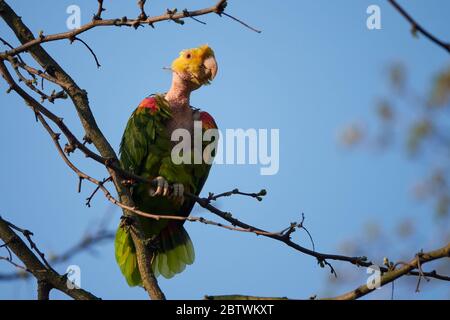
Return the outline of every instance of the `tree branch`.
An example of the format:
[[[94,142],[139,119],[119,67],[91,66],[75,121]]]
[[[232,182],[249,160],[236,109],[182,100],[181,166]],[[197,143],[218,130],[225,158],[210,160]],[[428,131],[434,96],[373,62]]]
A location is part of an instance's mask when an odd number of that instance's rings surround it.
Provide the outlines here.
[[[67,261],[76,255],[84,251],[87,251],[93,248],[94,246],[106,241],[112,241],[115,237],[115,231],[110,231],[102,228],[93,233],[88,232],[76,243],[61,253],[57,254],[51,254],[48,259],[50,263],[54,265],[62,263]],[[27,272],[27,270],[21,266],[13,263],[14,266],[19,269],[18,272],[8,273],[10,274],[0,274],[0,281],[10,281],[28,279],[31,274]],[[9,257],[8,262],[12,263]],[[0,257],[1,260],[4,257]]]
[[[135,27],[144,24],[154,26],[154,24],[164,21],[177,20],[182,20],[188,17],[193,17],[215,13],[219,14],[223,13],[226,6],[227,0],[220,0],[214,5],[208,8],[199,9],[199,10],[188,11],[188,16],[185,11],[173,14],[169,12],[158,16],[148,17],[142,21],[140,18],[134,19],[121,18],[113,19],[95,19],[79,28],[66,32],[44,36],[44,34],[37,38],[30,37],[25,41],[21,41],[22,45],[16,48],[0,54],[0,57],[4,59],[8,56],[12,56],[28,50],[33,47],[40,44],[65,39],[70,39],[89,30],[97,27],[112,26],[122,26]],[[4,0],[0,0],[0,11],[2,8],[1,3],[6,4]]]
[[[439,259],[446,258],[450,258],[450,242],[447,245],[439,249],[425,253],[420,253],[416,255],[414,259],[409,262],[404,264],[401,268],[388,271],[383,273],[380,280],[380,285],[383,286],[394,281],[399,278],[410,273],[413,269],[418,269],[422,277],[424,274],[421,270],[421,266],[429,262]],[[366,284],[359,287],[349,292],[336,297],[330,299],[337,300],[352,300],[357,299],[366,295],[370,293],[375,290],[375,288],[371,289]]]
[[[64,84],[64,88],[69,96],[72,100],[85,131],[86,135],[93,143],[102,156],[108,159],[113,163],[118,163],[117,157],[113,149],[100,130],[91,111],[86,91],[81,89],[75,82],[44,49],[39,45],[44,37],[35,38],[27,26],[23,23],[21,19],[4,0],[0,0],[0,15],[14,32],[16,36],[23,45],[30,53],[37,62],[53,77]],[[164,299],[164,295],[158,285],[152,270],[151,265],[153,254],[144,244],[147,240],[138,219],[133,219],[133,213],[125,210],[124,215],[128,216],[133,223],[131,235],[136,249],[138,264],[144,287],[152,299]],[[121,180],[113,170],[110,170],[110,174],[113,180],[121,201],[130,207],[134,207],[130,192],[121,182]],[[5,55],[0,55],[3,60]]]
[[[415,20],[403,7],[398,4],[396,0],[389,0],[387,1],[411,24],[413,34],[414,33],[419,32],[431,41],[445,50],[450,53],[450,43],[445,42],[441,40],[428,31]]]
[[[38,300],[49,300],[50,290],[51,292],[52,286],[47,282],[42,280],[38,280]]]
[[[75,299],[86,300],[99,299],[89,292],[82,289],[73,288],[73,290],[67,286],[67,280],[65,276],[60,275],[50,267],[50,268],[41,262],[31,250],[17,234],[13,230],[11,226],[12,224],[0,217],[0,237],[12,252],[25,264],[27,271],[31,272],[36,279],[40,282],[39,286],[41,287],[39,291],[40,292],[39,296],[45,299],[45,294],[43,283],[62,292]],[[29,236],[30,233],[23,229],[18,230],[22,230],[25,237]]]

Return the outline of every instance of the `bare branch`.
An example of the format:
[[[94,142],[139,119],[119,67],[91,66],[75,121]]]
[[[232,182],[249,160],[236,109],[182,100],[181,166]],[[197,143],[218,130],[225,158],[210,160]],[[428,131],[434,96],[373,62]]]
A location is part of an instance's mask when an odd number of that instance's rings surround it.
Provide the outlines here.
[[[412,30],[413,34],[419,32],[431,41],[445,50],[450,53],[450,43],[445,42],[439,39],[431,33],[428,31],[415,20],[403,7],[398,4],[396,0],[388,0],[389,2],[411,25]]]
[[[224,15],[241,24],[252,31],[257,32],[255,33],[260,33],[263,32],[259,30],[252,27],[243,21],[225,12],[223,12],[218,15]]]
[[[138,17],[139,20],[146,20],[148,17],[145,11],[145,6],[146,0],[139,0],[138,2],[138,6],[140,10],[141,11],[139,16]]]
[[[13,56],[25,51],[32,47],[43,43],[65,39],[69,39],[96,27],[113,26],[124,26],[135,27],[142,24],[145,24],[153,26],[157,23],[164,21],[175,20],[182,20],[188,17],[194,17],[213,13],[222,14],[227,2],[226,0],[220,0],[214,5],[208,8],[190,11],[188,16],[186,16],[184,11],[173,14],[170,11],[158,16],[150,17],[144,20],[138,19],[119,18],[115,19],[94,19],[90,22],[78,28],[71,31],[50,35],[42,35],[36,38],[32,37],[27,41],[23,42],[23,44],[16,48],[0,54],[0,58],[5,59],[7,55]],[[5,6],[6,4],[4,0],[0,0],[0,10],[3,3]]]
[[[101,15],[103,11],[107,11],[106,10],[103,6],[103,0],[98,0],[98,6],[97,13],[93,15],[93,20],[102,20]]]
[[[78,37],[72,37],[74,38],[70,38],[71,45],[74,41],[78,41],[82,43],[90,52],[95,60],[95,61],[97,68],[100,68],[101,66],[97,57],[95,53],[91,47],[83,40]]]
[[[32,239],[33,234],[30,230],[20,228],[13,224],[7,221],[4,222],[10,227],[10,228],[19,232],[22,233],[27,240],[32,250],[34,250],[39,256],[45,265],[49,270],[54,271],[46,259],[44,253],[40,251]]]
[[[223,197],[228,197],[234,195],[240,195],[249,197],[257,199],[258,201],[262,201],[262,197],[266,196],[267,192],[267,191],[263,189],[258,193],[248,193],[242,192],[238,189],[233,189],[232,191],[224,192],[215,196],[213,193],[209,193],[208,200],[211,201],[215,201]]]
[[[420,253],[416,255],[414,259],[409,262],[405,264],[400,268],[389,271],[383,273],[380,280],[380,285],[383,286],[405,275],[410,274],[413,269],[418,269],[422,277],[425,273],[421,269],[422,265],[435,260],[450,257],[450,242],[447,245],[439,249],[425,253]],[[357,299],[368,294],[376,288],[370,288],[365,284],[349,292],[331,299],[336,300],[352,300]]]
[[[0,260],[2,260],[6,261],[10,264],[16,268],[21,270],[22,271],[29,272],[29,270],[25,267],[21,265],[20,265],[13,261],[11,253],[9,249],[8,247],[8,249],[9,257],[6,257],[0,256]],[[1,276],[0,278],[1,280]]]
[[[42,281],[48,284],[52,287],[62,292],[75,299],[86,300],[98,299],[96,296],[82,289],[70,288],[67,285],[67,280],[65,276],[62,276],[57,273],[50,267],[42,263],[19,236],[14,231],[14,230],[21,233],[26,237],[28,241],[31,233],[28,230],[19,228],[0,217],[0,237],[17,257],[24,263],[27,270],[32,273],[35,278],[39,281]],[[40,253],[35,244],[34,246],[34,250]]]
[[[114,240],[115,236],[115,231],[110,231],[102,228],[93,233],[87,233],[75,244],[61,253],[59,254],[50,254],[48,259],[50,263],[54,265],[62,263],[67,261],[72,258],[76,255],[84,251],[89,251],[95,246],[101,244],[102,242]],[[19,269],[18,272],[15,272],[7,274],[0,274],[0,281],[12,281],[17,280],[28,279],[30,274],[32,273],[28,273],[28,270],[22,266],[17,264],[12,261],[12,257],[0,257],[0,260],[6,260],[11,263],[17,268]]]
[[[20,62],[15,58],[9,56],[9,61],[13,67],[20,81],[24,83],[33,91],[37,93],[40,97],[42,102],[46,100],[50,102],[50,103],[54,103],[56,99],[67,99],[67,94],[63,91],[56,92],[54,89],[50,95],[48,95],[36,87],[37,81],[35,76],[33,79],[28,79],[24,76],[22,74],[19,70],[20,65],[26,65]],[[32,72],[24,68],[30,74],[34,76]]]

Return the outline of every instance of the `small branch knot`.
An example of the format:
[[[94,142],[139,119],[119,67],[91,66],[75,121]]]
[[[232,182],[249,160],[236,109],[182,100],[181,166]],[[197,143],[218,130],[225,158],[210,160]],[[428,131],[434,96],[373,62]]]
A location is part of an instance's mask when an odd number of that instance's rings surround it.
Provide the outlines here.
[[[75,151],[76,150],[76,146],[70,143],[66,143],[64,148],[64,152],[68,155],[69,155]]]
[[[169,15],[170,19],[171,20],[176,23],[182,25],[184,25],[184,20],[174,18],[174,16],[178,11],[178,9],[176,8],[172,9],[167,9],[166,12]]]
[[[220,3],[216,8],[215,13],[219,15],[220,16],[225,10],[228,4],[227,1],[224,1]]]

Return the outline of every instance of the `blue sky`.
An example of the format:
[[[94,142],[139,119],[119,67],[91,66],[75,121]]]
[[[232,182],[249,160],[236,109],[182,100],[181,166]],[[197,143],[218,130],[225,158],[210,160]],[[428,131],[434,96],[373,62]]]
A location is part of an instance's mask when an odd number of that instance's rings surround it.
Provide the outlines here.
[[[227,11],[264,31],[259,35],[224,17],[204,16],[205,26],[190,20],[183,26],[168,22],[157,24],[156,29],[98,28],[80,36],[94,48],[102,66],[97,71],[93,59],[80,43],[48,43],[45,47],[89,94],[91,107],[103,132],[117,150],[127,118],[142,98],[151,93],[168,90],[171,74],[161,68],[169,65],[180,50],[207,43],[214,48],[219,65],[219,73],[213,84],[194,93],[190,103],[211,113],[221,128],[280,128],[280,170],[276,176],[260,176],[258,166],[242,165],[214,166],[203,193],[226,191],[237,187],[244,191],[268,190],[268,197],[261,203],[248,199],[232,198],[221,201],[220,206],[243,220],[271,230],[281,230],[305,212],[307,225],[319,251],[337,252],[341,241],[361,234],[366,221],[377,221],[387,233],[404,217],[424,217],[422,247],[405,248],[411,256],[422,248],[430,250],[437,241],[429,208],[411,201],[409,187],[426,172],[420,165],[412,163],[400,152],[377,155],[365,152],[347,152],[338,147],[337,138],[340,129],[351,120],[365,119],[372,126],[374,102],[389,90],[385,80],[387,65],[399,60],[409,68],[413,87],[426,89],[433,74],[450,62],[447,53],[424,39],[414,39],[409,32],[409,25],[384,1],[369,0],[231,1]],[[88,209],[83,203],[93,187],[85,184],[82,195],[77,193],[77,179],[59,158],[48,136],[16,95],[1,93],[0,99],[3,115],[0,119],[1,169],[0,188],[3,198],[0,214],[18,225],[32,230],[39,245],[45,252],[60,252],[69,247],[90,227],[95,226],[107,214],[111,216],[111,229],[118,224],[120,213],[99,194]],[[327,293],[326,277],[328,271],[318,267],[315,260],[271,240],[196,224],[187,224],[196,249],[196,262],[180,275],[170,280],[161,279],[160,283],[168,298],[201,298],[205,295],[234,293],[301,298]],[[115,262],[111,244],[98,247],[95,254],[76,255],[69,263],[81,266],[83,287],[106,299],[146,299],[144,290],[127,286]],[[96,8],[96,1],[41,0],[38,5],[22,0],[10,3],[35,34],[41,29],[46,34],[66,31],[66,8],[72,4],[80,5],[83,23],[88,22]],[[450,3],[444,0],[422,1],[401,1],[415,17],[443,39],[450,39],[447,15]],[[35,298],[34,282],[0,283],[0,298]],[[48,107],[60,115],[80,138],[84,135],[70,101],[62,101]],[[105,1],[105,17],[137,16],[137,10],[133,3]],[[369,31],[366,27],[366,8],[372,4],[380,5],[382,12],[382,30]],[[151,1],[147,14],[161,14],[167,7],[192,8],[195,1]],[[412,288],[402,293],[404,298],[446,298],[449,288],[440,287],[417,295]],[[72,155],[85,170],[99,178],[106,177],[105,170],[77,155]],[[17,46],[17,42],[2,20],[0,24],[0,35]],[[309,246],[307,236],[299,231],[293,237],[301,244]],[[382,289],[374,297],[389,298],[390,289]],[[12,271],[11,265],[0,263],[0,273]],[[215,219],[211,214],[196,209],[196,213]],[[56,268],[64,273],[66,264]],[[0,92],[7,90],[2,82]],[[206,6],[215,1],[202,1]],[[364,276],[366,270],[356,270]]]

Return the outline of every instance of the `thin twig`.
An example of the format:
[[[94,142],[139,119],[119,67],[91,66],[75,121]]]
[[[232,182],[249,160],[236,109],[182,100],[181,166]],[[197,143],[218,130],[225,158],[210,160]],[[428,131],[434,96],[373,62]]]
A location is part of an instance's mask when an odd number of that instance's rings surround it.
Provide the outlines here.
[[[70,42],[73,43],[75,41],[80,41],[90,52],[93,57],[94,57],[97,68],[100,68],[101,66],[97,57],[95,53],[91,47],[83,40],[77,37],[72,37],[74,38],[70,38]]]
[[[263,31],[254,28],[243,21],[225,12],[223,12],[218,15],[224,15],[241,24],[247,28],[257,33],[261,33]]]
[[[441,47],[450,53],[450,43],[445,42],[441,40],[428,31],[415,20],[402,6],[398,4],[396,0],[388,0],[401,15],[411,24],[412,32],[414,33],[419,32],[431,41],[437,45]]]
[[[240,195],[249,197],[257,199],[258,201],[262,201],[263,197],[267,195],[267,191],[264,189],[257,193],[248,193],[242,192],[238,189],[237,188],[230,191],[221,193],[216,195],[212,193],[209,193],[208,198],[209,201],[215,201],[223,197],[228,197],[234,195]]]
[[[55,271],[51,266],[45,257],[45,254],[39,250],[39,249],[31,238],[34,234],[30,231],[29,230],[20,228],[10,222],[6,221],[5,221],[8,226],[14,230],[18,231],[18,232],[22,233],[27,240],[32,250],[34,250],[39,256],[47,268],[52,271],[55,272]]]
[[[14,48],[11,44],[1,37],[0,38],[0,42],[1,40],[2,44],[10,48],[10,49],[14,49]],[[18,58],[23,64],[24,62],[20,55],[17,55]]]
[[[206,22],[202,21],[197,18],[196,19],[193,15],[192,17],[188,9],[184,9],[183,12],[184,15],[201,24],[206,25]]]
[[[90,196],[86,199],[86,205],[87,207],[91,207],[91,202],[95,195],[97,193],[101,186],[102,186],[107,182],[112,180],[111,176],[106,179],[103,179],[100,183],[94,190]],[[80,178],[80,182],[82,180],[83,178]]]
[[[139,20],[146,20],[148,17],[145,11],[145,6],[146,0],[139,0],[138,2],[138,6],[140,10],[140,15],[138,17]]]
[[[98,0],[98,6],[97,13],[93,15],[93,20],[102,20],[101,15],[103,11],[107,11],[106,10],[103,6],[103,0]]]
[[[2,260],[6,261],[12,265],[16,268],[17,268],[23,271],[29,272],[29,270],[27,270],[27,268],[18,264],[13,261],[11,255],[10,257],[6,257],[0,256],[0,260]],[[9,252],[9,249],[8,250]]]

